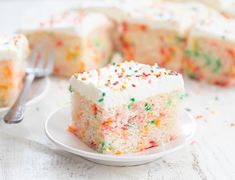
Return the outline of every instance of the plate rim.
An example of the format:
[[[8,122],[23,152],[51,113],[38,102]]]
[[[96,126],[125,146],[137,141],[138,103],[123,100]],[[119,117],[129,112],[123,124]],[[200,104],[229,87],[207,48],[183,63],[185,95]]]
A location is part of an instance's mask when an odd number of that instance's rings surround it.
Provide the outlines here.
[[[31,106],[39,101],[45,96],[49,89],[50,83],[49,77],[45,77],[47,78],[44,78],[45,84],[45,88],[39,95],[34,98],[31,99],[26,102],[26,107]],[[11,108],[9,107],[2,107],[4,108],[0,108],[0,113],[3,113],[9,110]]]
[[[190,142],[193,138],[196,132],[197,128],[196,120],[195,119],[190,113],[185,110],[184,111],[185,114],[191,119],[193,127],[194,127],[192,132],[191,132],[189,137],[186,138],[184,142],[180,144],[175,147],[159,152],[151,154],[130,154],[118,156],[110,154],[105,154],[93,152],[87,152],[87,151],[75,148],[72,147],[62,143],[58,140],[54,138],[51,134],[48,129],[48,124],[51,118],[58,112],[66,108],[68,108],[72,106],[67,104],[60,107],[58,108],[51,113],[47,118],[44,125],[44,131],[47,137],[57,146],[63,150],[71,153],[75,155],[81,156],[85,158],[89,158],[93,159],[106,161],[121,162],[129,162],[145,160],[151,160],[159,158],[172,152],[174,152],[182,148],[186,145],[190,143]]]

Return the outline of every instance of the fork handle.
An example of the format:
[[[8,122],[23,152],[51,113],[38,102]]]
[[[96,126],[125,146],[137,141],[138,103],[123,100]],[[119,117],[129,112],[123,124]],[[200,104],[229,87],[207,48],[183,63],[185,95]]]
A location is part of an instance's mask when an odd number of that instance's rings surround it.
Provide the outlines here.
[[[27,74],[25,78],[25,80],[23,88],[20,93],[16,101],[4,117],[4,121],[9,124],[13,124],[18,123],[22,121],[24,117],[25,106],[27,98],[29,94],[32,83],[34,81],[35,77],[35,75],[33,74]]]

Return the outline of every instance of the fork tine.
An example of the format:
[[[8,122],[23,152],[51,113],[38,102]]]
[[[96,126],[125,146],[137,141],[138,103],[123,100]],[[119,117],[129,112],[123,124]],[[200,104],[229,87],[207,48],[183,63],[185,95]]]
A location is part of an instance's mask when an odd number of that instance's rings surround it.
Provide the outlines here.
[[[54,61],[54,48],[51,48],[49,55],[48,63],[47,64],[47,68],[46,66],[45,70],[48,75],[52,73],[53,69]]]
[[[34,48],[32,52],[32,56],[31,60],[29,64],[29,67],[33,68],[35,65],[36,60],[37,58],[38,52],[38,48],[36,48],[38,47]]]
[[[32,58],[31,67],[29,66],[26,70],[26,71],[29,75],[30,73],[35,75],[37,79],[38,78],[41,78],[47,76],[51,74],[53,70],[54,58],[54,48],[50,50],[50,52],[48,54],[48,59],[49,60],[45,61],[46,49],[42,47],[38,51],[39,47],[35,47],[32,53]]]
[[[44,64],[44,60],[43,59],[45,52],[45,48],[41,48],[41,50],[39,52],[39,59],[37,63],[36,68],[43,68]]]

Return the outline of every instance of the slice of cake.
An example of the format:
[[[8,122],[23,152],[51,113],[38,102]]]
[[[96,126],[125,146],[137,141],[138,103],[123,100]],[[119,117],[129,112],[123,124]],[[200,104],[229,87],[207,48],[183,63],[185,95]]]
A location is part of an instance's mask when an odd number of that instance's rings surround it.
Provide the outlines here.
[[[205,80],[211,83],[223,86],[226,86],[234,84],[235,78],[235,22],[231,20],[225,19],[211,18],[196,24],[193,28],[190,34],[186,52],[186,57],[184,61],[184,72],[193,78],[200,80]]]
[[[58,15],[53,16],[50,18],[33,25],[25,26],[21,31],[25,33],[29,40],[31,48],[38,46],[42,46],[46,49],[51,49],[51,47],[55,47],[55,59],[54,74],[59,75],[66,76],[70,76],[75,73],[97,68],[101,67],[107,64],[112,53],[113,45],[111,37],[112,28],[113,28],[111,21],[109,21],[107,17],[99,13],[90,13],[90,14],[82,12],[69,11]],[[45,59],[49,59],[46,56]]]
[[[13,34],[9,35],[0,35],[0,107],[5,107],[10,106],[13,104],[17,97],[21,89],[22,83],[23,77],[24,79],[25,69],[26,59],[27,59],[29,51],[28,42],[25,36],[18,34]]]
[[[103,153],[118,154],[138,152],[151,147],[160,146],[173,140],[180,135],[180,128],[181,122],[180,118],[183,111],[182,100],[184,89],[184,83],[181,75],[173,71],[163,69],[156,65],[152,66],[136,63],[132,61],[119,64],[109,65],[107,67],[78,74],[73,75],[70,81],[70,90],[72,93],[72,123],[69,127],[69,131],[73,133],[89,146],[99,152]]]
[[[207,18],[213,12],[207,8],[207,7],[197,3],[154,3],[146,5],[146,8],[141,7],[129,8],[124,9],[125,13],[128,14],[127,18],[122,22],[122,26],[120,34],[120,42],[122,51],[125,59],[130,60],[134,59],[138,62],[152,65],[156,63],[160,66],[175,70],[181,73],[182,62],[188,34],[193,23],[198,20],[202,18]],[[148,11],[144,10],[148,8]]]

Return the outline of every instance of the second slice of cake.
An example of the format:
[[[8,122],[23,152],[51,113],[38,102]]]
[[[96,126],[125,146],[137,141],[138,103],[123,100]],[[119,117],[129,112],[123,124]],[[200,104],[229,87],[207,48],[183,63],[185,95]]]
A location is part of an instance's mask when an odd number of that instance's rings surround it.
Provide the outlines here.
[[[126,15],[123,19],[122,25],[120,25],[120,43],[121,51],[126,60],[130,60],[135,59],[136,62],[152,65],[156,63],[160,66],[182,72],[182,63],[185,47],[187,40],[188,34],[190,31],[192,25],[196,22],[202,19],[207,18],[212,15],[218,16],[218,14],[205,6],[201,4],[195,3],[151,3],[143,7],[141,6],[134,7],[130,6],[123,8]]]
[[[67,76],[69,77],[76,72],[80,72],[105,66],[108,63],[112,53],[113,45],[111,40],[112,24],[105,16],[99,13],[87,13],[70,11],[66,11],[66,12],[59,14],[54,15],[37,23],[27,25],[20,30],[28,37],[31,48],[43,47],[46,51],[46,55],[45,59],[48,59],[48,54],[50,49],[54,46],[55,58],[54,74],[62,76]]]
[[[29,50],[28,41],[24,35],[20,34],[7,34],[5,35],[0,35],[0,108],[10,106],[14,103],[17,97],[20,92],[25,74],[25,68],[27,59],[29,54]]]
[[[73,75],[70,82],[70,90],[72,93],[72,123],[69,127],[69,131],[73,133],[77,136],[90,147],[102,153],[120,154],[138,152],[151,147],[158,146],[171,141],[178,137],[180,133],[180,117],[183,111],[182,100],[184,89],[184,83],[181,75],[173,71],[163,69],[156,65],[152,66],[132,62],[110,65],[104,68],[100,69]]]
[[[211,18],[200,22],[194,25],[190,34],[189,39],[187,43],[186,56],[184,60],[183,66],[184,72],[192,78],[199,80],[205,80],[210,83],[222,86],[230,86],[235,84],[235,23],[233,20],[213,18]]]

